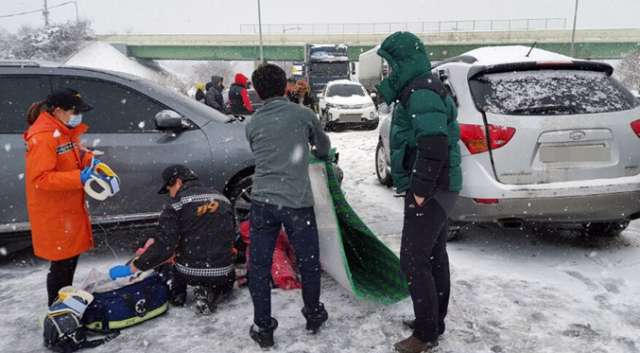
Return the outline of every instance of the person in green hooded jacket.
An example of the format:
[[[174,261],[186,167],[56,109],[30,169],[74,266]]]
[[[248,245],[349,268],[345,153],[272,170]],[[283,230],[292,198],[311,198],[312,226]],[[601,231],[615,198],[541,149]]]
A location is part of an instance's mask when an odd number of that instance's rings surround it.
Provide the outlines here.
[[[461,159],[458,143],[460,136],[456,105],[439,79],[431,74],[431,64],[425,47],[418,37],[408,32],[396,32],[384,40],[377,54],[386,60],[389,66],[389,76],[376,87],[388,105],[395,103],[390,132],[391,166],[392,178],[397,194],[405,193],[404,220],[400,258],[402,270],[406,276],[413,303],[415,319],[403,323],[413,329],[413,335],[395,344],[395,350],[402,352],[421,352],[434,348],[440,335],[444,333],[450,290],[449,262],[446,247],[448,228],[448,216],[455,204],[462,185]]]

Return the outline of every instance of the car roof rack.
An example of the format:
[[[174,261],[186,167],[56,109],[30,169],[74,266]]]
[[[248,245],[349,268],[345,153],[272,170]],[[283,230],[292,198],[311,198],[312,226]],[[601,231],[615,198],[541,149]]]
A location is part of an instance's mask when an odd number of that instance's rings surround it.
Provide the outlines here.
[[[5,67],[40,67],[40,64],[36,62],[32,61],[27,61],[13,60],[15,61],[9,60],[0,60],[0,66]]]

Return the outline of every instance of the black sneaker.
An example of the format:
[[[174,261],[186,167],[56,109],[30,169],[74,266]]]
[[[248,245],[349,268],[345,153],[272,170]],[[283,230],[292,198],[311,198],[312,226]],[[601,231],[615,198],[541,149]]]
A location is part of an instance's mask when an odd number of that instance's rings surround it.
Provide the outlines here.
[[[260,327],[254,324],[250,327],[250,336],[253,340],[259,344],[261,348],[266,348],[273,347],[274,345],[273,332],[277,329],[278,325],[278,321],[272,317],[270,326],[266,327]]]
[[[306,326],[306,330],[312,334],[316,334],[320,328],[328,319],[328,313],[324,307],[323,303],[320,303],[318,308],[314,314],[310,314],[306,307],[303,307],[301,311],[303,315],[307,321]]]

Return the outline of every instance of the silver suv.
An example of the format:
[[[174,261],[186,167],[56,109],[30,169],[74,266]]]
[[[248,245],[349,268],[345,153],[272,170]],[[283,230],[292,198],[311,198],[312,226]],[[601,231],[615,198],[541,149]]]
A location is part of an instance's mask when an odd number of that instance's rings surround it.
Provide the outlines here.
[[[26,62],[0,62],[0,147],[0,176],[4,183],[0,195],[0,246],[15,247],[17,240],[28,240],[26,231],[30,229],[26,206],[24,173],[25,169],[24,143],[22,135],[28,127],[25,121],[26,112],[34,101],[44,99],[53,87],[72,87],[83,93],[84,99],[96,108],[82,117],[89,127],[89,131],[81,137],[87,147],[103,154],[100,158],[118,174],[122,182],[119,194],[102,202],[90,200],[89,209],[93,225],[154,222],[167,198],[157,194],[161,171],[170,164],[181,163],[191,167],[204,183],[224,192],[230,199],[247,201],[235,203],[241,212],[247,210],[248,194],[254,167],[254,160],[244,133],[244,125],[201,103],[149,81],[123,74],[84,68],[49,66]]]
[[[640,217],[640,101],[612,77],[613,67],[603,63],[579,60],[546,51],[519,46],[480,48],[440,63],[433,68],[433,73],[441,78],[458,106],[458,119],[461,129],[461,148],[464,179],[461,197],[451,216],[452,223],[458,226],[467,222],[495,222],[505,227],[520,228],[524,222],[581,224],[592,235],[616,235],[626,228],[629,221]],[[376,153],[376,170],[381,183],[390,185],[389,166],[389,129],[390,119],[388,115],[381,123],[379,144]]]

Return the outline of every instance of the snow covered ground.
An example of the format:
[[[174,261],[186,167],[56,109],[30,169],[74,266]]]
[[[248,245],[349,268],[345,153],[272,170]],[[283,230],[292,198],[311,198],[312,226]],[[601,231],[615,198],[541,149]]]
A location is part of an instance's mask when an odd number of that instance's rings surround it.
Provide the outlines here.
[[[611,239],[583,239],[576,231],[556,229],[544,230],[506,230],[488,226],[472,226],[461,239],[448,244],[452,271],[452,295],[446,333],[441,337],[438,352],[640,352],[640,222],[634,222],[620,237]],[[412,307],[409,299],[395,306],[381,306],[352,296],[329,276],[323,275],[322,300],[329,311],[330,319],[320,333],[314,336],[306,334],[301,313],[302,302],[299,290],[288,291],[272,290],[274,316],[280,321],[274,352],[391,352],[395,342],[408,336],[410,332],[400,322],[412,316]],[[260,352],[259,347],[247,336],[252,319],[252,307],[248,289],[234,289],[234,297],[223,304],[214,315],[206,317],[196,315],[193,307],[170,309],[168,313],[141,325],[124,330],[118,338],[91,351],[99,352]],[[377,131],[351,131],[331,134],[332,141],[340,153],[340,163],[345,173],[343,185],[348,200],[360,216],[393,251],[399,251],[402,222],[402,200],[393,196],[393,191],[377,184],[374,166],[374,151],[377,141]],[[27,253],[0,264],[0,300],[2,311],[0,326],[0,352],[45,352],[42,346],[40,319],[44,314],[46,298],[45,281],[49,264]],[[75,284],[80,286],[92,267],[106,272],[110,266],[124,262],[144,239],[129,232],[97,232],[95,236],[100,246],[80,258]],[[106,237],[118,258],[104,243]]]

